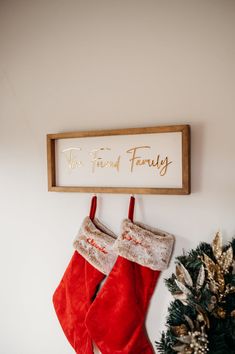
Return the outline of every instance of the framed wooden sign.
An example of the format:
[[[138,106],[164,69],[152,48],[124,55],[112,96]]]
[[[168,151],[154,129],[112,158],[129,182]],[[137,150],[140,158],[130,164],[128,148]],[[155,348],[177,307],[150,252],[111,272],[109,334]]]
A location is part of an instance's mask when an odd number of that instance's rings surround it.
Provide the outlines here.
[[[83,131],[52,134],[47,134],[48,178],[48,190],[60,192],[119,193],[138,194],[190,194],[190,125],[175,125],[173,126],[165,126],[111,130]]]

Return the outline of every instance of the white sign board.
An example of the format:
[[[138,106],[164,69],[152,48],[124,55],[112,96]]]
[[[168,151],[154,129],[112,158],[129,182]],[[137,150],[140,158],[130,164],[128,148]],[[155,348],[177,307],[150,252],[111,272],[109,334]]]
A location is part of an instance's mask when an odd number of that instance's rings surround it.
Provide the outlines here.
[[[65,191],[137,193],[189,194],[189,126],[173,126],[169,127],[160,127],[106,131],[66,133],[48,135],[48,154],[49,190]]]

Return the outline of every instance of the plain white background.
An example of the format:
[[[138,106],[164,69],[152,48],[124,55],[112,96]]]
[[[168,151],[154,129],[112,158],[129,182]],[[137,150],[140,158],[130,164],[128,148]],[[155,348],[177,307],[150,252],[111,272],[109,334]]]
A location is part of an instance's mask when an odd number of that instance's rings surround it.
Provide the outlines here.
[[[188,196],[137,196],[136,220],[167,230],[176,236],[175,256],[198,245],[200,241],[211,241],[215,232],[220,229],[226,242],[235,235],[235,137],[235,84],[235,4],[233,0],[135,0],[32,1],[10,0],[0,2],[0,233],[1,237],[0,260],[1,280],[0,303],[0,353],[5,354],[56,354],[73,353],[61,330],[53,309],[51,297],[72,255],[72,242],[83,218],[88,214],[90,198],[88,194],[47,193],[46,134],[66,131],[121,128],[173,124],[190,124],[192,129],[192,194]],[[165,318],[171,297],[162,281],[174,271],[174,258],[170,267],[161,277],[151,302],[147,320],[147,329],[152,342],[159,339],[160,331],[164,329]],[[100,195],[99,200],[98,217],[117,233],[122,219],[126,217],[129,195]]]

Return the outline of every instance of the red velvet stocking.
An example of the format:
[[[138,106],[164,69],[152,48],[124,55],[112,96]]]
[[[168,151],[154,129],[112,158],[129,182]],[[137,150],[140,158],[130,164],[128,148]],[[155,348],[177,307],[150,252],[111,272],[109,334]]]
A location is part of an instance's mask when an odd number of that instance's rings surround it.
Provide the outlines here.
[[[60,283],[53,296],[53,302],[55,310],[63,330],[68,340],[76,352],[80,354],[92,354],[93,350],[92,341],[85,325],[85,318],[88,310],[96,294],[98,287],[105,276],[111,269],[116,259],[116,254],[111,250],[116,237],[96,219],[93,222],[88,216],[84,221],[78,234],[74,242],[74,246],[76,250],[66,270]]]
[[[148,340],[144,326],[147,309],[161,270],[166,269],[171,254],[173,243],[173,236],[156,229],[150,229],[140,224],[134,223],[129,220],[124,220],[121,234],[116,242],[114,247],[118,250],[119,256],[113,268],[106,281],[93,303],[90,307],[86,319],[86,324],[92,338],[102,353],[103,354],[154,354],[152,346]]]
[[[64,274],[62,279],[53,296],[53,302],[56,313],[62,328],[68,340],[76,352],[76,353],[87,354],[93,354],[93,349],[92,342],[85,325],[85,319],[88,309],[92,302],[97,290],[97,287],[105,276],[105,275],[91,265],[76,251],[75,252]]]
[[[154,289],[155,284],[159,275],[159,271],[153,271],[146,267],[141,266],[122,257],[118,257],[113,269],[102,289],[100,294],[90,308],[87,316],[86,323],[91,336],[103,354],[153,354],[154,352],[147,338],[143,327],[147,308],[149,301]]]

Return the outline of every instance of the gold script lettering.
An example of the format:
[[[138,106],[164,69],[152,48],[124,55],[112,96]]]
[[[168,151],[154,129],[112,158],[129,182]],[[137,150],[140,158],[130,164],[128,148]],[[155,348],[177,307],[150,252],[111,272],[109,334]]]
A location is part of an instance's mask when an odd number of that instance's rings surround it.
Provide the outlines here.
[[[61,152],[65,154],[65,157],[68,164],[69,169],[74,169],[79,167],[82,166],[82,161],[77,160],[77,157],[75,153],[76,151],[80,151],[82,149],[78,147],[78,148],[73,147],[71,148],[65,149]]]
[[[112,149],[108,148],[98,148],[100,149],[95,149],[90,152],[91,157],[92,169],[93,174],[97,168],[113,168],[117,170],[117,172],[119,172],[121,156],[119,155],[115,161],[111,160],[106,160],[103,158],[99,156],[100,151],[109,151]]]
[[[172,162],[173,161],[169,161],[168,156],[165,157],[165,159],[161,159],[159,153],[156,157],[156,159],[145,159],[140,157],[142,156],[137,156],[137,151],[138,149],[138,154],[140,149],[149,149],[152,147],[145,145],[141,146],[133,147],[125,152],[131,154],[131,158],[129,160],[131,164],[130,169],[132,173],[134,169],[137,166],[142,166],[146,165],[149,167],[156,167],[159,171],[160,176],[164,176],[167,172],[168,167]]]

